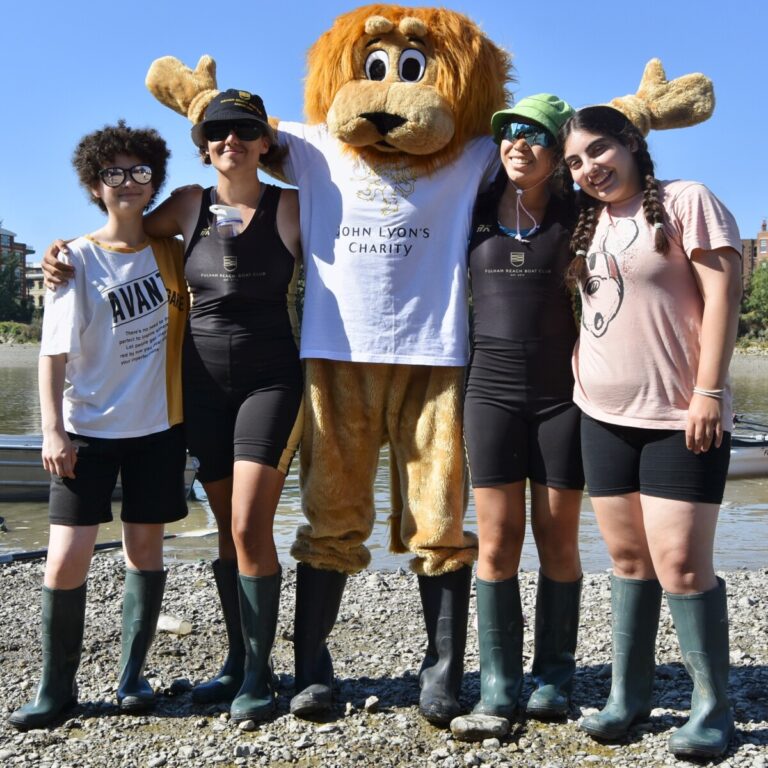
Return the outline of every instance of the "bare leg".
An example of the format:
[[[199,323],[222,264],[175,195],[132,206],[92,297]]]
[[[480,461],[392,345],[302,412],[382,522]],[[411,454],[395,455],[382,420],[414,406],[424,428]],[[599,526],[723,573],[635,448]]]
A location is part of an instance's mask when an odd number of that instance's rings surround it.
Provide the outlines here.
[[[219,559],[232,561],[236,560],[236,551],[232,534],[232,501],[233,479],[231,476],[220,480],[209,482],[202,484],[217,523],[218,532]]]
[[[525,507],[525,482],[520,482],[491,487],[474,489],[475,500],[478,522],[479,550],[477,576],[484,581],[501,581],[515,576],[518,571],[525,531],[526,512]]]
[[[76,526],[50,525],[49,545],[44,578],[44,585],[50,589],[67,590],[78,588],[85,582],[92,557],[99,526]]]
[[[532,508],[531,521],[542,573],[549,579],[559,582],[574,582],[582,575],[578,544],[579,523],[582,495],[582,491],[550,488],[532,482],[531,486]]]
[[[598,524],[612,561],[614,575],[618,577],[645,580],[655,580],[656,575],[648,544],[643,518],[643,512],[639,492],[624,495],[599,497],[592,497],[591,501],[596,514]]]
[[[274,517],[286,476],[272,467],[249,461],[236,461],[234,465],[232,508],[232,530],[237,555],[238,569],[241,575],[256,577],[268,576],[277,573],[279,566],[273,533]]]
[[[145,524],[123,523],[123,539],[126,568],[138,571],[163,571],[163,546],[164,524]]]
[[[706,592],[718,586],[713,566],[713,545],[720,505],[671,500],[643,495],[641,500],[645,530],[656,573],[665,591],[675,594],[685,594]]]

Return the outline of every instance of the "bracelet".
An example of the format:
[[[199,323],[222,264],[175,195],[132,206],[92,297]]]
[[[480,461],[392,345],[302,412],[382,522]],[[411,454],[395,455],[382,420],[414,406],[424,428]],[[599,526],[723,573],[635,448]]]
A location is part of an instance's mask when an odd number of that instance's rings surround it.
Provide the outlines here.
[[[722,400],[724,395],[724,389],[708,389],[694,386],[693,393],[703,396],[708,397],[719,400]]]

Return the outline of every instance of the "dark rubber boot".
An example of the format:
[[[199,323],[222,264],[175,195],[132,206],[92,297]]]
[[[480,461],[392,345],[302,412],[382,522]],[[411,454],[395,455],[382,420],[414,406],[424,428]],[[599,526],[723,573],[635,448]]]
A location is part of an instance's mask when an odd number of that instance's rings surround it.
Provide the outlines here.
[[[262,577],[239,576],[239,592],[242,632],[245,648],[245,673],[243,682],[232,703],[230,712],[233,721],[240,722],[248,720],[259,721],[268,719],[274,715],[276,709],[270,657],[275,637],[279,607],[281,578],[281,570],[273,575]]]
[[[661,586],[657,580],[642,580],[621,578],[611,575],[612,635],[613,647],[612,682],[610,694],[603,710],[585,718],[579,727],[597,739],[609,741],[622,738],[634,722],[647,719],[650,714],[655,670],[655,647],[661,603]]]
[[[709,759],[722,755],[726,750],[734,729],[734,721],[728,699],[729,649],[728,618],[725,582],[719,578],[717,587],[704,593],[684,595],[666,595],[676,630],[685,666],[693,681],[693,690],[690,719],[669,738],[669,750],[677,757]]]
[[[155,634],[163,597],[167,574],[166,570],[158,571],[140,571],[126,569],[122,624],[122,651],[120,665],[121,671],[117,694],[119,709],[126,713],[140,713],[148,710],[154,705],[155,697],[154,691],[143,675],[147,655]]]
[[[290,703],[290,712],[298,717],[310,719],[321,717],[330,711],[333,705],[333,671],[332,660],[326,644],[327,639],[335,624],[348,575],[341,572],[317,569],[305,563],[299,563],[297,569],[296,603],[294,632],[295,686],[296,693]]]
[[[549,579],[540,572],[537,589],[535,629],[535,646],[532,672],[536,687],[528,701],[526,709],[528,715],[543,720],[565,718],[569,709],[575,671],[575,654],[579,620],[582,579],[572,582],[557,582]]]
[[[463,566],[457,570],[440,576],[419,576],[418,581],[428,641],[426,653],[419,675],[421,690],[418,712],[433,725],[446,726],[462,712],[458,700],[462,682],[471,578],[471,568]]]
[[[486,581],[476,578],[476,587],[480,665],[481,697],[472,714],[490,715],[511,720],[516,716],[523,679],[523,620],[518,575],[501,581]]]
[[[232,701],[242,685],[244,673],[245,653],[241,623],[237,565],[235,561],[218,559],[212,562],[212,566],[225,624],[228,642],[228,653],[223,665],[215,677],[194,687],[192,691],[192,699],[195,703],[208,704]]]
[[[70,590],[42,588],[42,646],[43,658],[41,678],[34,700],[14,711],[8,719],[11,724],[21,730],[44,727],[56,721],[77,703],[76,673],[79,665],[82,647],[86,601],[86,582],[80,587]]]

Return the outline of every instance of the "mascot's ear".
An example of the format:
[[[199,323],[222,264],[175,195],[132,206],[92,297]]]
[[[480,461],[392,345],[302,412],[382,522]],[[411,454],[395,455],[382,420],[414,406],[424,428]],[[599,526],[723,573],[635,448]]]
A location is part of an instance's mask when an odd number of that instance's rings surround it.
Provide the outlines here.
[[[623,113],[641,132],[645,137],[651,129],[657,130],[691,126],[707,120],[713,113],[715,104],[714,89],[711,80],[701,73],[688,74],[668,82],[660,59],[651,59],[646,66],[637,94],[613,99],[609,104]]]
[[[175,57],[168,56],[157,59],[152,63],[148,71],[145,82],[148,89],[161,103],[188,118],[194,124],[201,122],[207,106],[218,92],[216,82],[216,63],[210,56],[202,55],[194,71],[190,69]]]

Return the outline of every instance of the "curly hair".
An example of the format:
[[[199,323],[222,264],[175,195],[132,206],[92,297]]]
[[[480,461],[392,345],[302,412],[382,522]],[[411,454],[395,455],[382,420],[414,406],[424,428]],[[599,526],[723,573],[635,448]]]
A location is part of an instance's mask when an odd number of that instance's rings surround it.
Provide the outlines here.
[[[564,147],[566,139],[573,131],[580,130],[614,139],[625,147],[634,148],[633,155],[643,187],[643,209],[646,222],[654,229],[654,249],[664,255],[669,251],[669,242],[664,230],[665,212],[659,198],[659,183],[654,174],[654,166],[644,137],[634,124],[621,112],[612,107],[602,105],[580,109],[567,121],[561,130],[558,143],[559,147]],[[606,205],[580,190],[576,196],[578,216],[570,244],[574,257],[568,269],[567,276],[570,283],[577,283],[582,276],[586,263],[586,255],[591,244],[600,213]]]
[[[74,152],[72,162],[81,184],[88,192],[90,200],[103,211],[107,210],[102,200],[94,196],[90,190],[100,183],[99,171],[113,163],[116,156],[122,154],[135,156],[152,168],[151,182],[153,194],[147,206],[151,207],[166,179],[167,171],[167,161],[171,154],[165,142],[156,130],[150,128],[136,129],[128,127],[124,120],[119,120],[117,125],[105,126],[101,129],[88,134],[81,139]]]

